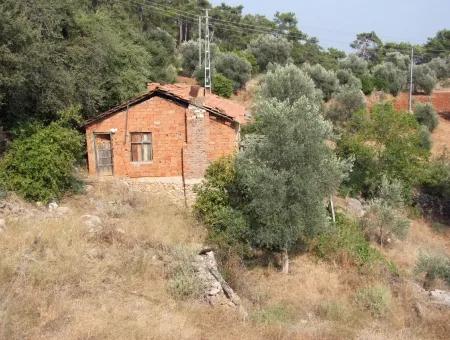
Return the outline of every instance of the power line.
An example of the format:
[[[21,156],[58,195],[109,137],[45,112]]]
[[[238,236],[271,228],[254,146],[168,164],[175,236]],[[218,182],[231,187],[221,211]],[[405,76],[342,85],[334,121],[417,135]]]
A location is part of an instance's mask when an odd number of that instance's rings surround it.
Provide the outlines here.
[[[266,27],[248,24],[238,23],[219,19],[211,18],[210,22],[211,26],[220,28],[220,29],[245,33],[253,32],[253,33],[277,35],[282,36],[301,39],[305,39],[303,33],[286,32],[275,29],[270,29]],[[170,17],[180,17],[193,24],[196,24],[199,15],[195,16],[192,12],[182,12],[178,10],[165,8],[146,1],[145,3],[139,3],[133,2],[136,4],[157,10],[163,15]],[[336,44],[348,44],[348,41],[343,41],[322,39],[319,41]],[[425,54],[430,54],[429,52],[439,53],[444,52],[448,52],[447,50],[433,49],[425,52]],[[388,48],[391,51],[405,52],[405,49],[399,48]],[[244,28],[242,25],[249,26]]]

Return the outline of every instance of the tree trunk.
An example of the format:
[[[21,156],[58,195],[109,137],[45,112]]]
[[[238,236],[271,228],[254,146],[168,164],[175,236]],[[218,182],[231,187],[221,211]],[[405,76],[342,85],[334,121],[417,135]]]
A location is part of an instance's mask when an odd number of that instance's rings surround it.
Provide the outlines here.
[[[281,255],[282,265],[282,273],[284,274],[288,274],[289,272],[289,261],[288,252],[287,250],[283,250]]]

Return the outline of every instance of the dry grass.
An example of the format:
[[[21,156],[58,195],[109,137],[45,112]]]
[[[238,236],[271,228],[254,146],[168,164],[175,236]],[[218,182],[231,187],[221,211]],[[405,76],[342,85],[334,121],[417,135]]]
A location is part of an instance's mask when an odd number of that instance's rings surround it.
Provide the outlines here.
[[[402,282],[391,282],[386,278],[375,275],[358,273],[353,267],[344,268],[320,261],[309,255],[293,257],[290,275],[281,275],[275,268],[258,266],[246,269],[238,260],[227,263],[230,282],[240,295],[249,314],[248,320],[241,320],[237,314],[226,309],[214,308],[193,299],[184,300],[176,299],[171,293],[169,284],[174,252],[196,251],[204,241],[205,232],[184,209],[173,204],[162,195],[131,193],[126,186],[112,183],[98,183],[89,194],[70,198],[62,204],[71,208],[71,213],[61,217],[42,212],[33,218],[9,219],[7,231],[0,236],[0,339],[245,339],[411,339],[444,338],[448,331],[445,321],[449,313],[428,309],[425,317],[419,319],[413,307],[418,300],[409,286]],[[406,241],[389,249],[384,250],[387,256],[395,260],[406,273],[414,266],[419,248],[448,247],[448,237],[435,234],[423,223],[415,222]],[[358,289],[377,284],[384,284],[392,292],[392,301],[385,316],[374,318],[368,310],[361,309],[355,299]],[[104,229],[96,233],[90,233],[80,220],[84,214],[98,215],[103,220]]]
[[[439,115],[439,123],[435,130],[433,131],[432,136],[432,154],[435,156],[440,156],[444,151],[449,151],[450,147],[450,117],[444,117],[441,115]]]

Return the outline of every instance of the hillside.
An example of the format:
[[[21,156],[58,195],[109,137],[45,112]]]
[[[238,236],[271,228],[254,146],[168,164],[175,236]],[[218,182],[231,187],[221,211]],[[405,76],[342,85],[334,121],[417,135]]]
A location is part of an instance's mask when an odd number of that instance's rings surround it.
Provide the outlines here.
[[[0,311],[0,339],[124,339],[209,339],[213,338],[232,339],[349,339],[444,339],[448,333],[449,310],[436,307],[417,294],[409,280],[414,280],[413,270],[418,252],[423,248],[450,251],[449,235],[437,234],[423,220],[416,220],[408,237],[401,246],[384,251],[398,266],[403,279],[391,281],[381,281],[379,276],[359,273],[342,258],[334,264],[321,261],[311,255],[298,255],[293,258],[290,275],[281,275],[273,265],[241,267],[238,263],[222,269],[229,282],[240,296],[249,316],[244,321],[233,309],[210,306],[200,299],[179,300],[171,291],[171,274],[176,266],[200,248],[205,239],[205,230],[193,220],[189,213],[169,200],[164,194],[131,192],[127,186],[112,182],[98,182],[88,187],[88,194],[66,199],[56,210],[26,204],[12,196],[3,203],[0,211],[6,218],[7,227],[0,235],[0,250],[3,255],[0,261],[0,293],[3,298]],[[378,318],[360,310],[355,299],[355,292],[372,284],[390,284],[394,293],[388,315]]]

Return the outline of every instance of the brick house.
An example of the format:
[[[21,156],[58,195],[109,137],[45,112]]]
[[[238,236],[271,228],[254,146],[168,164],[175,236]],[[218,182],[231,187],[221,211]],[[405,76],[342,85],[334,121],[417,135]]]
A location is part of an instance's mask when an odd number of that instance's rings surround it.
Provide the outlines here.
[[[84,126],[86,133],[89,175],[115,176],[131,178],[157,178],[163,181],[185,181],[201,179],[210,162],[222,156],[230,154],[236,150],[239,140],[240,125],[245,122],[245,108],[238,104],[212,94],[205,94],[202,88],[185,84],[162,85],[151,82],[148,86],[148,92],[111,109],[86,122]]]

